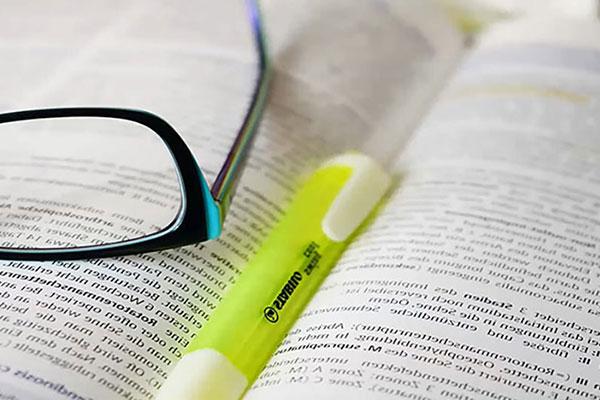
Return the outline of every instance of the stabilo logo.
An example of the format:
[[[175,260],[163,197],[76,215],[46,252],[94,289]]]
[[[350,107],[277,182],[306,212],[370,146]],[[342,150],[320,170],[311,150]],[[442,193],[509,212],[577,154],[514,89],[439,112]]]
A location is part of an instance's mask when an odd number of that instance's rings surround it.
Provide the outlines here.
[[[272,323],[276,323],[279,319],[279,316],[277,310],[270,306],[266,306],[264,310],[264,316],[267,321]]]
[[[295,271],[288,280],[270,306],[265,307],[263,313],[266,320],[271,323],[276,323],[279,319],[279,311],[281,311],[299,285],[303,277],[299,271]]]

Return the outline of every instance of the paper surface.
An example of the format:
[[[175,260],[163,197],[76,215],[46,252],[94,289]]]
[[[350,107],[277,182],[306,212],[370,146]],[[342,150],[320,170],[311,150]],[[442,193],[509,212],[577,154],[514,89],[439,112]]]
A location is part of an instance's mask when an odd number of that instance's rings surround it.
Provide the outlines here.
[[[377,219],[350,248],[251,391],[250,399],[268,399],[275,395],[291,399],[311,398],[382,399],[396,398],[553,399],[594,398],[600,386],[597,376],[600,360],[598,246],[599,155],[600,55],[596,46],[580,44],[597,42],[599,25],[583,26],[577,21],[564,36],[579,36],[578,46],[554,45],[552,28],[547,41],[528,42],[525,30],[521,41],[497,39],[492,47],[485,44],[466,59],[399,159],[396,168],[402,180]],[[504,32],[516,33],[509,24]],[[588,38],[581,33],[597,32]]]

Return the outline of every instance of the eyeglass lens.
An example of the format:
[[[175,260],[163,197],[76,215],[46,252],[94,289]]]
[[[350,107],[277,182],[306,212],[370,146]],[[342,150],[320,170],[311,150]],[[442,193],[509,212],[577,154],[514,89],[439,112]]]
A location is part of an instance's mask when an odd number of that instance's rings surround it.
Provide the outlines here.
[[[106,118],[84,118],[78,117],[29,120],[0,124],[0,137],[2,141],[0,148],[0,248],[68,248],[115,243],[147,236],[168,226],[176,217],[182,201],[180,185],[174,162],[169,151],[158,136],[147,127],[131,121]]]

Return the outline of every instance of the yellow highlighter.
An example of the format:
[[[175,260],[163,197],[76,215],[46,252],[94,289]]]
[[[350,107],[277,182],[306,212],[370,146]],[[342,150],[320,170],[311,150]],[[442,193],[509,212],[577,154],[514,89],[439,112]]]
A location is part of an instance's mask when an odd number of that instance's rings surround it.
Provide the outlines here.
[[[296,195],[286,213],[261,246],[256,255],[243,270],[235,284],[230,288],[210,319],[201,329],[159,391],[156,400],[204,400],[239,399],[257,377],[347,245],[350,237],[380,201],[390,185],[390,177],[376,162],[362,154],[350,153],[335,157],[324,164],[312,175]]]

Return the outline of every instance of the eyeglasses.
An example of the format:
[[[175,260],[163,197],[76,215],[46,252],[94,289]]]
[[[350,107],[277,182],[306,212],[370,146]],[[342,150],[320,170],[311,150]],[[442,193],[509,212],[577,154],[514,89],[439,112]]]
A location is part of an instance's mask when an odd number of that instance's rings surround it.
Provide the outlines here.
[[[269,84],[270,68],[259,10],[255,0],[246,0],[257,54],[259,70],[249,107],[224,163],[210,188],[191,150],[171,125],[161,118],[149,112],[131,109],[82,107],[29,110],[0,114],[0,136],[3,142],[0,151],[0,194],[0,259],[42,261],[105,257],[142,253],[193,244],[218,237],[264,109]]]

